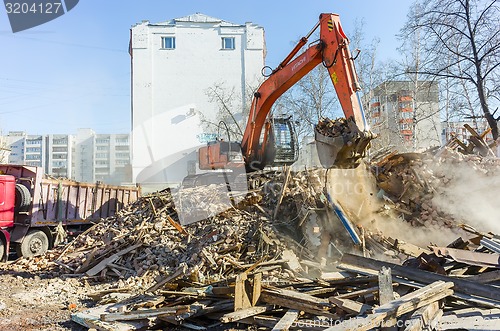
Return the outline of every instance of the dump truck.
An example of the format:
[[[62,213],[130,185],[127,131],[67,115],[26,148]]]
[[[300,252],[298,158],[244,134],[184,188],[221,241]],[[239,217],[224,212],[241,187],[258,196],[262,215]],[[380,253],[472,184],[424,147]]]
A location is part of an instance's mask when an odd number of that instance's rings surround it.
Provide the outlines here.
[[[30,257],[40,255],[63,241],[67,235],[76,235],[101,219],[112,216],[123,207],[135,201],[140,197],[141,191],[139,186],[113,186],[104,184],[100,182],[94,183],[77,182],[67,179],[51,178],[44,173],[43,168],[32,166],[20,165],[0,164],[0,255],[1,261],[7,261],[11,249],[15,249],[18,256]]]

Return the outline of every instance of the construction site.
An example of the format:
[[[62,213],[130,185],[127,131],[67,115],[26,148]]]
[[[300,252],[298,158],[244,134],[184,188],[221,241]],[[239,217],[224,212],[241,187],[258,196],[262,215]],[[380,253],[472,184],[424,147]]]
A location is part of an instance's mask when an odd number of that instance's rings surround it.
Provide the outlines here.
[[[485,140],[491,129],[481,133],[466,125],[470,138],[463,140],[453,137],[444,144],[416,152],[404,152],[390,147],[370,148],[377,137],[369,128],[359,94],[360,88],[348,43],[337,14],[323,13],[311,32],[303,38],[255,91],[240,142],[219,137],[196,150],[198,171],[185,177],[181,185],[142,194],[140,188],[81,183],[45,177],[37,167],[1,165],[4,208],[0,210],[0,331],[51,330],[131,331],[136,330],[322,330],[499,330],[500,315],[500,159],[495,154],[496,142]],[[314,146],[320,163],[316,166],[305,167],[295,164],[300,149],[291,118],[274,117],[272,110],[276,100],[319,64],[327,70],[345,116],[335,119],[323,117],[314,126]],[[318,41],[307,44],[315,31],[320,35]],[[397,123],[412,123],[406,117]]]

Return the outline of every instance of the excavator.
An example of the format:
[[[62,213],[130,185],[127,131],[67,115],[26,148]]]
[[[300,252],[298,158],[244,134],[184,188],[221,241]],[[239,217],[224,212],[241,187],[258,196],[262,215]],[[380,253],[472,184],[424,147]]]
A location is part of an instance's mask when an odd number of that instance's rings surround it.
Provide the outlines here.
[[[341,26],[338,14],[322,13],[317,23],[306,36],[302,37],[290,53],[271,73],[254,94],[245,131],[241,142],[218,140],[210,142],[199,149],[199,166],[200,170],[243,169],[247,173],[258,171],[267,166],[293,164],[298,158],[298,143],[291,118],[273,118],[269,115],[276,100],[303,77],[321,63],[327,69],[344,113],[345,117],[334,121],[323,121],[315,127],[315,137],[318,153],[322,166],[328,168],[356,168],[365,155],[373,135],[368,128],[359,96],[360,87],[355,69],[354,62],[348,47],[349,41]],[[319,39],[307,46],[306,50],[299,54],[302,48],[307,44],[309,39],[319,27]],[[199,175],[194,175],[190,180],[200,179]]]

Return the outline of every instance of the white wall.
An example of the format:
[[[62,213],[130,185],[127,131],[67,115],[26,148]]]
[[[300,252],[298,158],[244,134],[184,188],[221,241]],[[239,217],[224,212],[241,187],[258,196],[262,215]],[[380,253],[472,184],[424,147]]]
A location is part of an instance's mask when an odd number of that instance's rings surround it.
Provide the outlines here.
[[[221,83],[229,89],[234,88],[239,99],[240,109],[231,109],[238,114],[247,102],[244,91],[246,84],[256,86],[264,63],[264,29],[249,22],[243,25],[234,24],[200,14],[196,14],[158,24],[143,22],[132,27],[131,32],[132,58],[132,146],[133,177],[136,182],[143,184],[155,184],[179,183],[187,173],[187,162],[196,159],[196,149],[202,144],[196,136],[206,132],[201,123],[199,113],[209,118],[214,118],[218,109],[216,104],[209,101],[207,89]],[[176,49],[162,49],[161,41],[163,36],[173,36],[176,40]],[[235,49],[231,50],[220,49],[222,36],[235,38]]]

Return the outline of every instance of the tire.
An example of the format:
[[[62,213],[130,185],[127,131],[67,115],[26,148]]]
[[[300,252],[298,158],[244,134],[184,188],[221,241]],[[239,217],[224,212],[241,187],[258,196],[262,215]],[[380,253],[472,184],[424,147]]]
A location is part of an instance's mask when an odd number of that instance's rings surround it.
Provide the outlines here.
[[[16,250],[18,257],[31,257],[35,256],[42,255],[48,251],[49,245],[49,240],[46,234],[41,230],[29,230],[28,232],[20,244],[16,245]]]
[[[15,187],[15,207],[14,211],[17,212],[27,212],[29,209],[31,202],[31,195],[28,188],[25,186],[21,184],[16,184]]]

